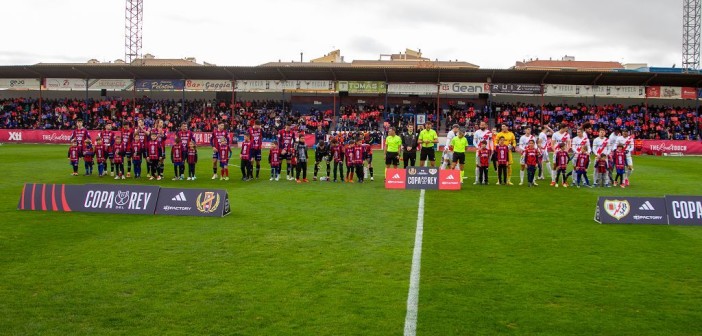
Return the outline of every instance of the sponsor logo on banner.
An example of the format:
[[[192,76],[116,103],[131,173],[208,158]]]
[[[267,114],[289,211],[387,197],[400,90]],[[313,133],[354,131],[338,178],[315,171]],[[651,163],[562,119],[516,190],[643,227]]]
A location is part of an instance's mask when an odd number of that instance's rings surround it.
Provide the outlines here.
[[[435,168],[423,167],[408,167],[406,177],[406,189],[431,189],[435,190],[438,189],[439,183],[439,170]]]
[[[549,85],[544,85],[544,96],[560,96],[567,97],[590,96],[621,98],[644,98],[646,94],[646,89],[642,86],[601,86],[579,85],[547,84]]]
[[[9,135],[8,140],[9,141],[22,141],[22,133],[20,132],[8,132]]]
[[[30,78],[16,79],[4,79],[0,78],[0,89],[30,89],[39,90],[41,82],[37,79]]]
[[[195,91],[227,91],[231,92],[234,88],[232,82],[228,80],[185,80],[185,89]]]
[[[234,91],[241,92],[324,92],[334,92],[334,81],[295,80],[284,81],[274,80],[237,80],[234,87]]]
[[[54,78],[46,78],[44,87],[48,90],[86,90],[87,86],[87,81],[84,79],[55,78]]]
[[[668,212],[667,216],[670,225],[687,225],[702,226],[702,196],[665,196],[665,201],[668,208]]]
[[[606,213],[618,220],[620,220],[628,215],[630,211],[630,205],[628,201],[624,200],[605,200],[604,204]]]
[[[646,88],[646,97],[650,98],[671,99],[697,99],[697,89],[690,87],[682,87],[660,86],[650,86]]]
[[[438,89],[436,84],[423,84],[401,83],[388,83],[388,93],[393,94],[403,94],[407,95],[411,94],[424,95],[435,95]]]
[[[184,80],[162,80],[142,79],[138,79],[135,83],[135,88],[138,90],[152,90],[156,91],[161,90],[183,90],[185,85]]]
[[[642,152],[651,155],[659,154],[680,153],[687,155],[702,155],[702,143],[698,141],[680,140],[642,140]]]
[[[350,93],[386,93],[386,83],[381,81],[340,81],[338,84],[338,91],[346,91]]]
[[[492,93],[513,94],[527,94],[534,95],[541,94],[542,89],[541,85],[531,84],[492,84],[490,89]]]
[[[406,171],[403,169],[396,169],[392,168],[387,170],[386,175],[387,177],[385,181],[385,189],[405,189],[406,185]]]
[[[681,90],[681,98],[684,99],[697,99],[697,89],[692,87],[682,87]]]
[[[666,216],[666,205],[664,198],[644,197],[627,197],[614,199],[606,197],[600,197],[596,209],[595,220],[604,224],[668,224]]]
[[[103,90],[101,89],[118,91],[121,90],[126,90],[132,88],[134,84],[134,81],[129,79],[99,79],[95,80],[91,80],[89,86],[89,90]]]
[[[439,177],[439,190],[461,190],[461,186],[460,171],[453,169],[446,169],[440,170]]]
[[[490,92],[490,85],[487,83],[475,83],[453,82],[440,82],[439,92],[442,94],[469,95],[476,95],[482,93],[486,93]]]
[[[162,188],[160,192],[158,203],[156,210],[156,214],[160,214],[186,216],[201,216],[220,217],[229,213],[228,200],[228,196],[226,190],[198,189],[188,189]]]

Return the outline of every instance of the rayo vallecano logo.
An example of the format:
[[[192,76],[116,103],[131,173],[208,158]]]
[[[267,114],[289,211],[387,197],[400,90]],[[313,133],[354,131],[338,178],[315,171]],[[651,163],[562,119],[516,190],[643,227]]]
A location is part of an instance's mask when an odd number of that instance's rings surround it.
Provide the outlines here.
[[[196,200],[196,206],[199,211],[205,213],[211,213],[217,210],[220,202],[220,196],[215,192],[204,192],[199,194]]]
[[[630,205],[628,201],[624,200],[605,200],[604,205],[606,213],[615,219],[620,220],[628,215],[630,211]]]

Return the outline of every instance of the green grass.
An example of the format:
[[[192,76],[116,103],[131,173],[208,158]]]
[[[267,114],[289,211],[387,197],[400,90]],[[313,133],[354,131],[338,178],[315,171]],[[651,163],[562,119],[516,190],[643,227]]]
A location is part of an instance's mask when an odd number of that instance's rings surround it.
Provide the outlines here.
[[[0,152],[0,288],[0,333],[9,335],[134,334],[319,335],[402,335],[416,222],[419,191],[390,191],[383,189],[380,154],[376,152],[376,183],[354,184],[270,182],[266,179],[247,183],[238,182],[239,171],[232,169],[232,181],[210,181],[211,165],[204,149],[197,182],[161,180],[158,185],[168,186],[228,188],[233,214],[221,219],[182,217],[16,211],[23,183],[125,183],[108,179],[70,176],[63,146],[1,145]],[[575,335],[702,335],[702,227],[599,225],[592,221],[597,195],[661,196],[667,194],[699,194],[699,158],[679,157],[659,158],[638,157],[630,189],[561,189],[464,185],[462,192],[427,192],[417,335]],[[158,184],[154,182],[129,180],[133,184]]]

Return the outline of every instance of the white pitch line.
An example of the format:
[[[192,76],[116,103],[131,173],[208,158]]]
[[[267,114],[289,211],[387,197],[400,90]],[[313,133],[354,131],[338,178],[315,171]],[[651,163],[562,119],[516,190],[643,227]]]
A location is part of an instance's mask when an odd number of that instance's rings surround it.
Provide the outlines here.
[[[416,331],[418,310],[419,288],[421,261],[423,230],[424,209],[425,199],[425,190],[422,188],[420,195],[418,209],[417,225],[416,230],[411,270],[409,290],[407,302],[407,311],[405,320],[404,333],[405,336],[416,336]]]

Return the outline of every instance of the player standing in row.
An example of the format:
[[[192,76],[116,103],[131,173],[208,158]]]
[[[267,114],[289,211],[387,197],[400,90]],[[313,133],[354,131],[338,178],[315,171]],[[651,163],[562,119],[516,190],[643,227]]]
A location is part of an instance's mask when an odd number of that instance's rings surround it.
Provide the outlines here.
[[[418,141],[421,145],[420,160],[420,166],[424,167],[428,159],[431,167],[435,167],[435,150],[434,146],[438,143],[438,136],[435,130],[432,129],[432,122],[426,122],[425,127],[419,134]]]
[[[128,154],[129,155],[125,156],[130,158],[129,165],[129,169],[131,169],[131,163],[134,167],[134,178],[141,178],[141,167],[142,161],[145,155],[144,153],[145,149],[144,145],[139,140],[139,135],[134,133],[134,140],[130,142]],[[129,172],[127,174],[129,177]]]
[[[196,178],[195,171],[196,173],[196,166],[198,159],[198,154],[195,141],[191,141],[188,146],[187,154],[188,170],[188,176],[187,180],[195,180]]]
[[[115,137],[121,137],[123,143],[131,144],[134,139],[134,132],[132,128],[131,122],[125,122],[121,130],[116,133]],[[132,157],[132,153],[128,153],[125,159],[127,166],[127,171],[126,176],[131,178],[132,163],[133,159]]]
[[[515,150],[516,145],[516,138],[513,132],[511,132],[506,124],[502,124],[501,128],[501,132],[497,133],[497,138],[501,137],[504,139],[504,143],[509,149],[508,153],[507,174],[507,185],[513,185],[511,181],[512,173],[512,168],[513,158],[512,151]]]
[[[180,142],[179,143],[185,154],[186,151],[187,152],[189,145],[191,142],[195,143],[195,137],[194,132],[188,129],[188,127],[187,123],[183,122],[180,127],[180,129],[176,134],[176,136],[180,138]],[[178,143],[177,141],[176,144]]]
[[[531,142],[535,142],[535,138],[532,134],[532,130],[529,126],[525,130],[525,134],[521,136],[519,141],[517,150],[520,154],[520,181],[519,185],[523,185],[524,181],[524,177],[527,166],[525,159],[524,151],[529,147]],[[533,183],[537,186],[538,184]]]
[[[333,160],[333,175],[334,177],[333,182],[337,182],[337,170],[339,173],[338,177],[344,180],[344,170],[343,166],[344,162],[344,145],[338,139],[334,138],[331,143],[331,160]]]
[[[510,151],[509,146],[505,145],[505,140],[503,136],[499,136],[497,145],[495,148],[495,155],[497,162],[498,169],[497,170],[498,176],[498,180],[497,185],[506,185],[508,182],[508,176],[507,171],[510,164]]]
[[[149,128],[146,127],[143,119],[139,119],[137,122],[137,127],[134,131],[134,133],[138,135],[139,141],[144,148],[146,148],[147,141],[149,141],[150,135],[149,137],[150,132]],[[151,176],[152,172],[151,171],[151,166],[149,162],[147,157],[147,175]]]
[[[364,179],[370,177],[370,181],[374,181],[374,169],[372,165],[373,157],[373,153],[372,146],[368,142],[371,140],[369,138],[362,140],[364,172]]]
[[[542,155],[542,161],[539,166],[539,175],[538,179],[542,180],[546,178],[544,178],[544,167],[548,168],[552,177],[554,176],[554,172],[550,163],[550,157],[548,152],[552,147],[550,143],[550,136],[554,133],[552,129],[548,126],[544,125],[541,131],[538,136],[537,142],[537,146],[540,150]]]
[[[295,155],[294,151],[295,143],[295,133],[291,129],[290,123],[286,123],[284,129],[280,130],[278,134],[278,145],[281,151],[281,158],[286,161],[286,180],[294,180],[293,173],[293,167],[291,163],[291,158]]]
[[[304,136],[300,135],[298,140],[295,145],[294,152],[296,164],[296,182],[299,183],[305,182],[305,183],[309,182],[307,178],[308,153],[308,149],[305,142]]]
[[[317,181],[320,163],[323,161],[326,163],[326,170],[327,174],[326,177],[321,177],[319,181],[330,181],[331,168],[330,157],[331,152],[330,145],[324,141],[322,141],[317,143],[315,150],[315,158],[314,173],[313,180]]]
[[[254,123],[253,127],[249,128],[248,133],[251,143],[250,160],[255,160],[256,164],[256,169],[255,178],[258,179],[260,174],[262,154],[263,134],[261,127],[261,123],[258,119]]]
[[[213,151],[212,159],[213,161],[213,173],[212,180],[217,179],[217,164],[219,159],[219,153],[221,144],[224,143],[227,148],[230,144],[230,139],[228,131],[225,130],[225,126],[223,122],[219,122],[217,128],[218,129],[213,130],[212,135],[210,141]],[[226,159],[228,163],[228,158],[226,158]]]
[[[219,160],[219,164],[221,169],[221,173],[220,180],[229,180],[229,171],[228,167],[229,165],[229,161],[232,155],[232,151],[230,146],[229,141],[227,136],[220,138],[220,141],[217,147],[218,153],[217,155]]]
[[[402,155],[403,165],[405,169],[409,166],[414,166],[416,163],[416,153],[418,145],[418,134],[414,130],[414,125],[407,125],[407,132],[401,136],[403,151],[402,149],[403,157]]]
[[[557,188],[559,187],[559,177],[562,176],[562,185],[564,188],[568,188],[567,179],[567,170],[570,160],[567,149],[569,147],[564,143],[560,143],[557,147],[554,153],[554,163],[553,163],[556,173],[554,181],[551,185]]]
[[[82,158],[82,154],[85,144],[85,140],[92,138],[91,137],[87,129],[83,127],[83,120],[76,120],[76,128],[74,129],[70,138],[71,141],[76,140],[76,145],[78,149],[78,156]]]
[[[635,137],[629,133],[628,129],[624,128],[622,131],[622,135],[618,138],[617,144],[623,145],[623,149],[626,154],[626,169],[623,182],[625,186],[629,187],[629,180],[631,175],[633,171],[633,162],[632,155],[634,150],[635,142]]]
[[[353,179],[355,166],[354,157],[354,144],[350,142],[344,148],[344,157],[346,162],[347,172],[345,179],[345,182],[353,183]]]
[[[174,167],[174,172],[175,174],[173,180],[184,180],[185,164],[185,152],[182,146],[181,141],[182,139],[178,136],[176,136],[175,141],[171,149],[171,161]]]
[[[560,167],[560,164],[558,163],[556,155],[558,150],[562,148],[566,148],[571,149],[571,143],[570,134],[568,131],[568,126],[565,122],[560,125],[559,131],[554,133],[552,136],[553,154],[553,162],[555,167]],[[551,186],[557,186],[558,173],[554,175],[552,173],[552,181]],[[564,175],[564,181],[567,179]],[[566,166],[567,169],[567,163]],[[553,169],[559,169],[555,168]]]
[[[586,146],[582,146],[580,152],[575,155],[574,162],[574,170],[576,174],[577,178],[576,187],[580,188],[583,176],[587,187],[591,187],[589,179],[587,175],[587,170],[589,166],[590,160],[590,151]]]
[[[627,161],[627,154],[623,143],[618,143],[615,150],[612,154],[615,170],[616,168],[616,175],[613,183],[615,187],[619,185],[622,188],[626,188],[624,177],[626,175]]]
[[[252,143],[250,133],[244,135],[244,140],[241,145],[240,158],[240,167],[242,174],[241,181],[249,181],[253,179],[253,166],[251,161]]]
[[[115,139],[115,135],[112,129],[112,125],[109,123],[107,123],[104,130],[99,132],[98,135],[102,140],[103,148],[110,148],[113,146]],[[110,169],[110,175],[114,177],[114,169],[113,156],[109,150],[108,152],[108,157]],[[130,141],[124,142],[121,143],[127,143]]]
[[[152,130],[152,133],[156,132],[158,142],[161,147],[161,151],[162,155],[159,160],[158,173],[161,178],[165,177],[164,176],[165,165],[166,149],[166,145],[168,133],[168,130],[165,128],[163,120],[157,120],[155,130]]]
[[[364,183],[364,177],[363,166],[365,155],[365,151],[363,147],[363,141],[361,138],[357,138],[355,146],[353,146],[353,157],[354,169],[356,173],[359,183]]]
[[[593,140],[592,148],[592,152],[597,160],[597,163],[593,167],[594,185],[597,186],[600,182],[604,186],[609,186],[611,174],[604,174],[604,176],[600,176],[600,173],[605,173],[600,171],[603,165],[599,162],[604,154],[605,159],[610,156],[610,151],[609,138],[606,137],[606,132],[604,128],[600,128],[598,132],[598,137]],[[604,166],[609,172],[609,163]]]
[[[451,143],[454,138],[458,135],[459,131],[459,124],[454,124],[451,130],[447,133],[446,140],[442,156],[442,163],[439,169],[445,169],[450,166],[451,166],[453,158],[453,152],[451,149]]]
[[[121,138],[117,138],[113,147],[113,158],[115,166],[115,179],[125,179],[124,164],[124,158],[126,154],[127,148],[126,144],[122,143]]]
[[[493,147],[494,143],[492,138],[494,133],[487,129],[487,123],[483,121],[484,122],[480,122],[479,129],[475,131],[473,139],[473,145],[476,149],[481,147],[481,143],[484,142],[486,143],[486,149],[490,151],[495,147]],[[474,184],[478,184],[483,181],[479,178],[480,174],[480,156],[476,150],[475,161],[476,166],[475,171],[475,180]],[[487,181],[487,175],[485,175],[485,181]]]

